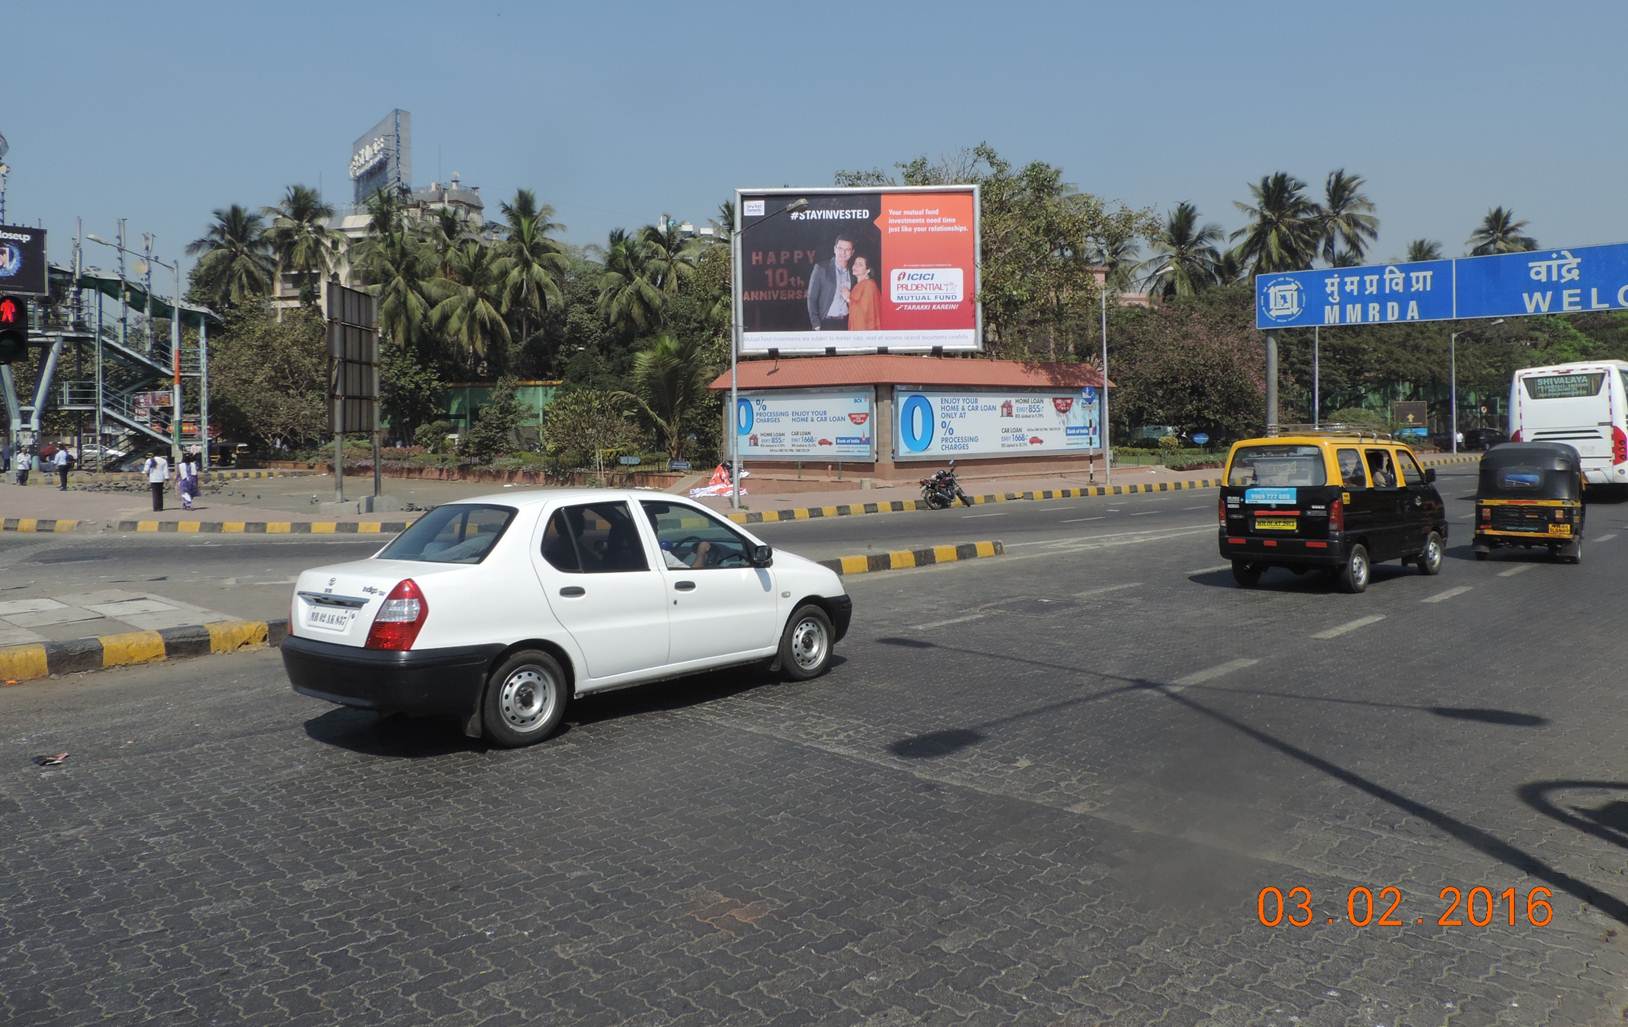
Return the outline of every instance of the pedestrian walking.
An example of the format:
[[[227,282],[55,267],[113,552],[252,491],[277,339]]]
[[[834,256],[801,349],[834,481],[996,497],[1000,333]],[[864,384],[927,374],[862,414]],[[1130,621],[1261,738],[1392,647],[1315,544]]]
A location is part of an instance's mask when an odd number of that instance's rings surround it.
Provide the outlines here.
[[[164,493],[170,474],[168,459],[160,452],[154,452],[144,463],[143,469],[147,476],[152,496],[152,508],[154,512],[163,512]]]
[[[53,457],[53,463],[59,479],[59,491],[67,491],[70,471],[75,461],[73,457],[65,446],[59,445]]]
[[[182,461],[177,470],[178,476],[178,489],[184,509],[190,511],[193,507],[193,503],[198,494],[199,478],[199,467],[197,453],[189,453],[183,455]]]
[[[22,445],[17,448],[14,458],[14,466],[16,470],[17,483],[26,487],[33,457],[27,445]]]

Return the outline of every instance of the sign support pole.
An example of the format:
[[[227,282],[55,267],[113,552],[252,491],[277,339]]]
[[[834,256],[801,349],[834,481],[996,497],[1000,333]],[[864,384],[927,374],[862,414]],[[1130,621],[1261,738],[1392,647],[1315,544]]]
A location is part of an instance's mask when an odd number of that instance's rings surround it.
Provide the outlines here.
[[[1102,376],[1101,388],[1102,406],[1101,428],[1106,486],[1112,486],[1112,463],[1109,421],[1107,317],[1106,297],[1107,290],[1106,267],[1101,290],[1101,354]]]
[[[1320,326],[1314,326],[1313,367],[1313,389],[1312,402],[1313,424],[1314,428],[1320,427]]]
[[[1278,353],[1276,332],[1267,331],[1265,335],[1265,388],[1266,410],[1266,432],[1269,436],[1276,435],[1279,420],[1278,383]]]

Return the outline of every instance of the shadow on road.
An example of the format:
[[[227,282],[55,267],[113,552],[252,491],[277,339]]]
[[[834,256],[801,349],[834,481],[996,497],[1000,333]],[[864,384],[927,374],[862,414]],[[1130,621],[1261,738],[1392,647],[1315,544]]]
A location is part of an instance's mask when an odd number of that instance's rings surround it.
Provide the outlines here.
[[[1530,783],[1519,788],[1516,794],[1531,808],[1553,819],[1599,839],[1628,849],[1628,782],[1577,780],[1556,780]],[[1617,793],[1618,798],[1601,797],[1600,805],[1592,807],[1572,804],[1563,809],[1555,799],[1555,792],[1596,792]],[[1579,795],[1573,802],[1583,801]]]
[[[456,720],[449,718],[384,715],[371,711],[342,707],[336,707],[321,715],[307,720],[304,725],[307,735],[315,741],[367,755],[412,759],[441,756],[456,752],[485,751],[489,748],[483,741],[464,737]]]

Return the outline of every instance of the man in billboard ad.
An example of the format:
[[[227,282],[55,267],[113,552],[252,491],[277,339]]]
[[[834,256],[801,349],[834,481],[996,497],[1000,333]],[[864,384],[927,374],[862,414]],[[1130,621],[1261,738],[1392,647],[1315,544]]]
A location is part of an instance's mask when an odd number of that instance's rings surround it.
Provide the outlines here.
[[[30,295],[46,295],[48,290],[48,273],[44,230],[17,226],[0,225],[0,292]]]
[[[978,200],[976,186],[953,186],[922,189],[744,190],[737,194],[740,228],[736,283],[742,307],[742,352],[821,353],[826,351],[915,350],[975,351],[981,349],[981,321],[977,298]]]

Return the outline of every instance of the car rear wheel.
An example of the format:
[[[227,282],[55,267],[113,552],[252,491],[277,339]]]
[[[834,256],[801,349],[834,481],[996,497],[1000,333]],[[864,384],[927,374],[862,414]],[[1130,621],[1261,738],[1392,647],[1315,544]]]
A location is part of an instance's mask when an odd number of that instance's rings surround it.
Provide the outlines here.
[[[489,676],[483,702],[483,723],[486,736],[495,744],[505,747],[520,747],[538,742],[552,734],[561,722],[569,699],[569,686],[567,677],[557,661],[547,653],[533,650],[524,650],[513,654]]]
[[[1416,562],[1421,572],[1426,575],[1435,575],[1440,573],[1443,559],[1443,546],[1441,537],[1439,533],[1432,531],[1427,538],[1424,550]]]
[[[1353,594],[1362,593],[1368,587],[1371,571],[1368,552],[1364,545],[1353,544],[1338,575],[1338,583],[1341,590]]]
[[[814,604],[805,604],[797,609],[788,620],[780,645],[778,661],[782,671],[789,679],[797,681],[807,680],[821,675],[828,669],[833,647],[834,633],[830,618],[823,609]]]
[[[1233,560],[1232,565],[1232,573],[1236,583],[1243,587],[1255,587],[1259,583],[1265,569],[1259,565],[1240,560]]]

